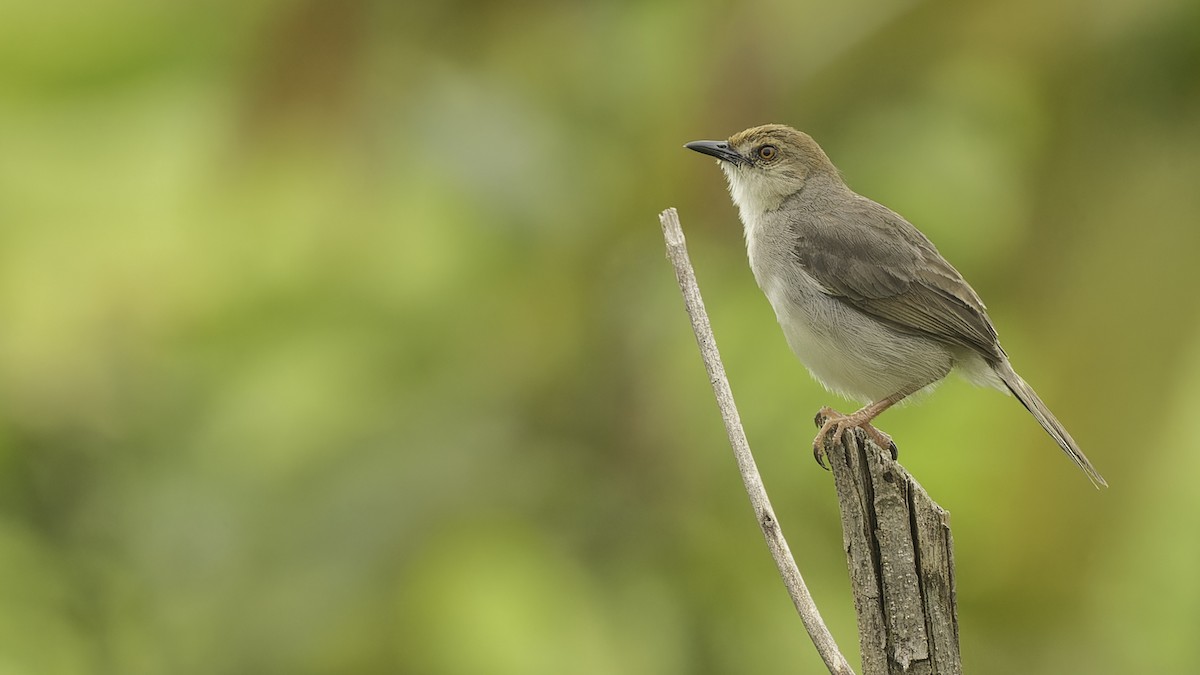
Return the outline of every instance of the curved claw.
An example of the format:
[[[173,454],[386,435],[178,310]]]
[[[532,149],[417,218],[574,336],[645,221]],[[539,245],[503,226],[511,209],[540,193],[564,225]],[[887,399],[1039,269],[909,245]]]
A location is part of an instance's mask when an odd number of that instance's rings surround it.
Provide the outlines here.
[[[813,456],[819,466],[829,472],[830,468],[825,461],[825,455],[824,448],[820,445],[814,442],[813,451]]]
[[[894,461],[898,458],[898,449],[892,438],[887,434],[879,430],[872,425],[864,423],[861,427],[873,443],[882,449],[887,450]]]
[[[831,431],[835,432],[839,439],[842,429],[840,422],[846,417],[829,407],[822,407],[813,420],[820,429],[813,442],[813,450],[814,458],[823,469],[829,471],[830,469],[826,462],[825,444]]]

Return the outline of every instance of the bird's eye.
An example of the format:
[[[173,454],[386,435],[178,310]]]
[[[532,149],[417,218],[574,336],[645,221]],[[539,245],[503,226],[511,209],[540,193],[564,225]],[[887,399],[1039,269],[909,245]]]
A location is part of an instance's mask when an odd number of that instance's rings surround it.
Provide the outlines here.
[[[756,151],[759,157],[764,160],[769,161],[775,158],[778,152],[776,147],[772,145],[763,145]]]

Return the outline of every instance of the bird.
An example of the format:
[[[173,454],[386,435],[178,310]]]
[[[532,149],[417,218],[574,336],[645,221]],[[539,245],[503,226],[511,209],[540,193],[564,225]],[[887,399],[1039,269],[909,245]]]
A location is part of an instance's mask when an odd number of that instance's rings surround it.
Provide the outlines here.
[[[879,414],[910,396],[931,389],[954,370],[973,383],[1013,394],[1098,489],[1108,484],[1034,389],[1014,370],[980,297],[923,233],[896,212],[851,190],[834,164],[810,135],[783,124],[767,124],[742,131],[723,141],[693,141],[683,147],[716,158],[742,222],[749,263],[756,282],[769,300],[789,346],[815,379],[832,392],[865,404],[849,415],[824,406],[816,417],[820,430],[814,441],[814,456],[823,467],[824,440],[832,431],[839,440],[846,429],[861,428],[877,444],[897,455],[893,439],[870,424]]]

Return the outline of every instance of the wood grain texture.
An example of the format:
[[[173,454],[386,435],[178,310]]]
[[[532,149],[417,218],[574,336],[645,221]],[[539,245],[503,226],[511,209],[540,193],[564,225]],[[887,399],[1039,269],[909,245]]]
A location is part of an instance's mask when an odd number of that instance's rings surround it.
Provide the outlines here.
[[[831,435],[824,446],[834,477],[842,516],[843,534],[859,626],[863,675],[961,675],[953,564],[953,547],[948,512],[937,505],[903,467],[856,429],[845,431],[840,443]]]

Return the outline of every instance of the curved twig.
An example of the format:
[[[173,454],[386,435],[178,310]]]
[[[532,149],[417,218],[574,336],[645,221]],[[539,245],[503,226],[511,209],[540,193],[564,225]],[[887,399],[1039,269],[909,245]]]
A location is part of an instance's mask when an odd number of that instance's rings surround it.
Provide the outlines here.
[[[833,637],[824,623],[802,577],[779,526],[744,433],[687,252],[684,238],[676,210],[670,207],[660,214],[669,259],[673,264],[698,345],[715,394],[745,487],[768,546],[799,615],[817,650],[830,672],[836,675],[855,675],[853,670],[838,649]]]

